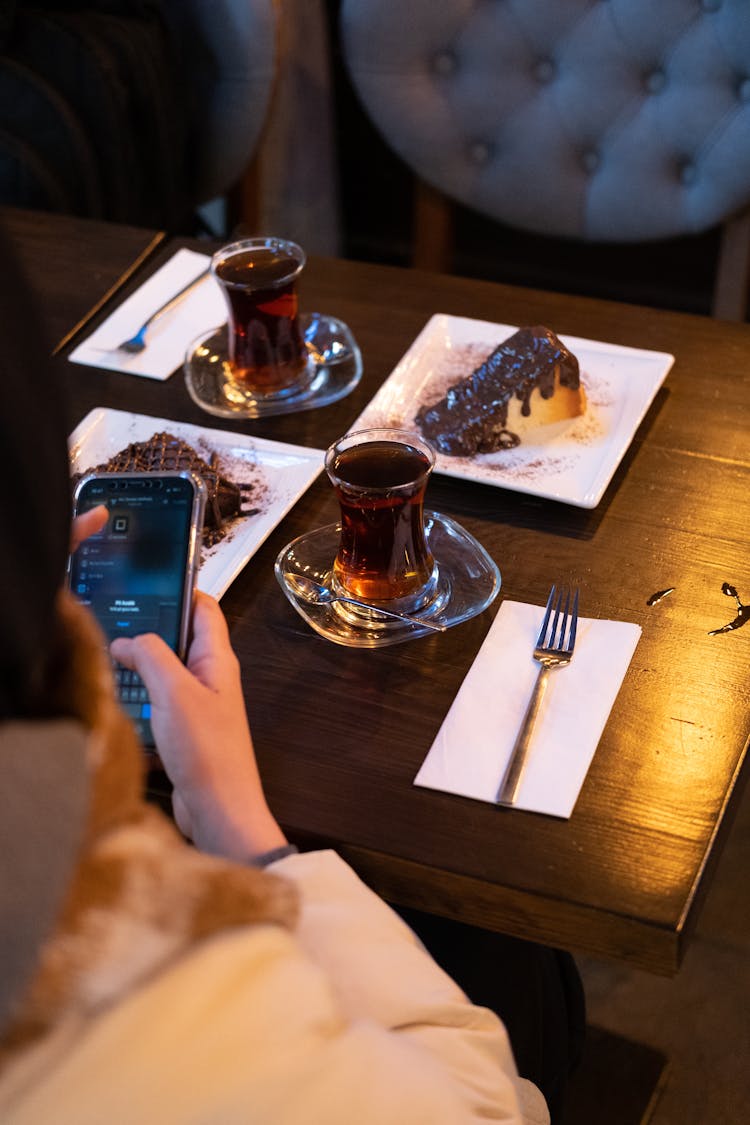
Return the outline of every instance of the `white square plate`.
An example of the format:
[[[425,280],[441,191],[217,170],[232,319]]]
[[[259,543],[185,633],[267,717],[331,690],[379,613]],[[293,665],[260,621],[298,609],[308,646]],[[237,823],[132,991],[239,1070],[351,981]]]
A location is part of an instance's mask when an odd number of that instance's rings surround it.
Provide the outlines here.
[[[437,456],[436,471],[456,478],[472,480],[586,508],[596,507],[674,360],[673,355],[562,335],[561,341],[577,356],[588,405],[582,417],[535,430],[532,438],[522,435],[521,444],[513,449],[467,457]],[[517,327],[436,313],[432,317],[351,429],[382,425],[417,430],[415,418],[420,407],[440,399],[450,385],[471,373],[500,343],[516,331]]]
[[[72,473],[81,473],[104,462],[132,442],[148,440],[154,433],[166,431],[188,442],[207,460],[214,451],[219,455],[221,472],[230,480],[253,486],[248,505],[258,511],[237,519],[223,540],[204,551],[197,585],[203,591],[219,599],[259,547],[318,475],[323,465],[324,452],[317,450],[169,420],[104,408],[95,408],[83,419],[68,438]]]

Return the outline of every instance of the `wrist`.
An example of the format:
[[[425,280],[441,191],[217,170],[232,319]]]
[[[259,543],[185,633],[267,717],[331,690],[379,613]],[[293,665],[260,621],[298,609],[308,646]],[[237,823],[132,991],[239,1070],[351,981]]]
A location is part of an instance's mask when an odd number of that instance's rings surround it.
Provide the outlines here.
[[[196,818],[194,824],[193,841],[201,850],[233,860],[246,863],[251,862],[257,857],[288,845],[287,839],[267,807],[259,810],[240,810],[236,816],[230,816],[225,809],[215,818]]]

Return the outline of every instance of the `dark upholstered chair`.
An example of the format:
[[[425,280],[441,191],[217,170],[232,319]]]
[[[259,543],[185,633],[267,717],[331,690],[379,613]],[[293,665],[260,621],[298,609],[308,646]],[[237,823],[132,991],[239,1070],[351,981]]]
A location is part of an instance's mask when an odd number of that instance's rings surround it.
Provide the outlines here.
[[[163,0],[158,4],[132,4],[124,0],[85,0],[76,4],[39,0],[32,4],[5,4],[0,15],[0,203],[170,228],[189,222],[197,207],[219,196],[242,193],[269,109],[277,71],[279,10],[276,0]],[[247,211],[246,200],[240,200],[238,210]]]
[[[370,0],[343,0],[340,14],[342,47],[351,78],[365,109],[384,138],[421,181],[415,239],[415,264],[438,269],[448,267],[449,201],[457,201],[507,226],[544,235],[606,243],[657,241],[723,228],[713,300],[714,315],[742,320],[747,312],[750,253],[750,3],[746,0]]]
[[[275,0],[221,0],[210,4],[200,0],[161,0],[180,41],[184,65],[193,86],[191,101],[194,110],[193,137],[196,171],[195,193],[200,203],[225,193],[241,183],[255,153],[268,112],[276,73],[278,18]]]

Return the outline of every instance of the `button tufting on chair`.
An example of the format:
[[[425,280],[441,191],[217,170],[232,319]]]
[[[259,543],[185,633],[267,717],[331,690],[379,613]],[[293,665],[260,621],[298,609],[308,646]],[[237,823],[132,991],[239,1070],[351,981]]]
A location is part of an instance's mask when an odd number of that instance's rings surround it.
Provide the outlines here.
[[[433,190],[505,225],[542,235],[605,242],[642,242],[702,233],[750,214],[750,76],[750,4],[702,0],[702,10],[712,19],[696,18],[696,0],[670,0],[670,4],[584,3],[579,0],[507,0],[503,3],[468,3],[463,0],[341,0],[340,23],[343,56],[363,107],[394,152]],[[428,92],[423,81],[425,57],[433,60],[432,73],[444,73],[442,59],[460,58],[461,82],[441,84],[439,98]],[[750,259],[750,222],[733,226],[732,239],[748,240],[738,277]],[[677,182],[691,191],[676,191],[675,153],[693,154],[679,166]],[[740,296],[721,307],[737,314]],[[501,149],[475,138],[502,138]]]
[[[468,152],[470,160],[476,165],[481,166],[487,165],[490,161],[492,155],[493,147],[486,142],[480,141],[474,141],[469,146]]]
[[[581,162],[582,166],[588,174],[592,174],[598,170],[601,160],[600,154],[596,150],[590,149],[582,153]]]
[[[545,84],[550,82],[554,79],[556,72],[556,68],[552,59],[546,58],[542,58],[534,65],[533,72],[538,82]]]
[[[443,50],[433,56],[432,63],[432,69],[435,74],[442,76],[449,76],[455,73],[458,67],[458,60],[454,52],[449,50]]]
[[[655,95],[661,93],[665,88],[667,80],[665,72],[660,69],[655,69],[646,76],[644,84],[646,89],[650,94]]]
[[[680,164],[679,173],[679,179],[683,186],[688,187],[694,186],[698,178],[698,171],[695,163],[689,160],[685,160]]]

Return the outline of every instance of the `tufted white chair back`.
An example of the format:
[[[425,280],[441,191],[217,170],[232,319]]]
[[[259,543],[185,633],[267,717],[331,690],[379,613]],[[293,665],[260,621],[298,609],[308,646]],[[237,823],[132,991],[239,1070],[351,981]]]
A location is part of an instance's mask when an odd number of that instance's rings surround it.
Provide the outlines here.
[[[750,205],[750,0],[342,0],[341,37],[348,68],[363,105],[387,142],[421,179],[445,195],[507,225],[545,235],[603,242],[645,241],[699,233],[731,221],[722,257],[734,265],[734,288],[746,286],[750,244],[750,224],[743,214]]]

